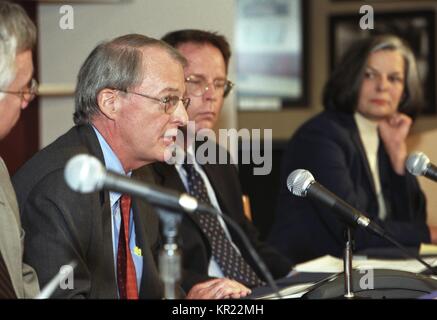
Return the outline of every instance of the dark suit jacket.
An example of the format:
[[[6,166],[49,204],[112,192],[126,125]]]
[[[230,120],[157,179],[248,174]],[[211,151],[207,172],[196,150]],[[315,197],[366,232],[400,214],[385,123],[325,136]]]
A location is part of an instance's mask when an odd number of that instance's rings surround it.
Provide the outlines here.
[[[233,219],[242,228],[257,252],[263,260],[276,279],[284,276],[291,270],[292,266],[291,262],[270,246],[258,240],[258,234],[255,228],[244,216],[242,204],[242,193],[235,164],[207,164],[202,166],[214,190],[221,209],[224,213]],[[179,236],[181,243],[183,258],[183,277],[182,286],[187,291],[195,284],[211,278],[208,275],[208,268],[211,256],[211,247],[208,240],[202,231],[196,220],[189,215],[185,215],[181,224]],[[155,175],[155,182],[159,185],[169,188],[175,189],[181,192],[186,192],[185,188],[174,166],[168,165],[164,163],[156,163],[152,164]],[[254,262],[248,251],[238,235],[231,226],[227,226],[233,241],[237,246],[244,257],[262,279],[262,276],[259,269]],[[141,171],[134,174],[141,175]]]
[[[56,290],[54,297],[69,298],[75,297],[96,298],[117,298],[117,290],[114,264],[109,191],[80,194],[71,190],[64,181],[64,166],[71,157],[80,153],[87,153],[95,156],[103,162],[103,155],[96,135],[91,126],[76,126],[38,153],[19,170],[13,179],[21,214],[23,226],[26,231],[24,260],[36,269],[41,286],[46,285],[59,271],[61,267],[74,259],[78,264],[74,272],[74,289]],[[143,270],[139,293],[140,298],[149,298],[154,299],[162,297],[162,290],[152,253],[159,244],[159,227],[156,215],[134,199],[133,206],[137,245],[142,249],[143,259]]]
[[[388,215],[384,222],[378,219],[378,204],[371,172],[353,115],[338,112],[324,111],[303,125],[295,134],[290,141],[282,163],[279,198],[275,221],[270,234],[269,241],[294,261],[299,262],[327,254],[341,256],[344,245],[343,231],[345,227],[330,210],[314,203],[307,199],[294,196],[286,189],[286,179],[294,169],[305,169],[310,171],[316,180],[339,197],[369,216],[374,221],[382,226],[396,239],[407,246],[418,246],[420,242],[429,242],[429,232],[426,224],[425,197],[421,191],[416,178],[407,173],[404,177],[397,175],[392,168],[389,158],[381,141],[378,156],[381,187],[386,202]],[[355,231],[355,242],[357,251],[369,248],[388,246],[387,242],[360,228]]]

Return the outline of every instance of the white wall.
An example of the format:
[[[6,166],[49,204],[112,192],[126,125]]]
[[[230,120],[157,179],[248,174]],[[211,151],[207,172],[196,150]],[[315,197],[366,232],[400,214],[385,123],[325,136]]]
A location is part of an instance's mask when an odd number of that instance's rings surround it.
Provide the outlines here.
[[[227,37],[232,46],[234,35],[234,0],[138,0],[122,1],[117,3],[89,4],[74,4],[74,30],[62,30],[59,26],[59,22],[62,15],[59,11],[62,4],[39,4],[39,67],[41,84],[52,84],[67,83],[74,87],[76,76],[82,63],[86,57],[97,44],[103,40],[129,33],[139,33],[158,38],[162,36],[167,32],[184,28],[196,28],[220,32]],[[72,115],[74,108],[73,96],[56,97],[44,96],[40,102],[40,135],[41,147],[45,146],[72,126]],[[220,127],[236,127],[237,123],[235,107],[232,96],[227,99],[220,123]],[[233,62],[231,58],[230,78],[234,79]]]

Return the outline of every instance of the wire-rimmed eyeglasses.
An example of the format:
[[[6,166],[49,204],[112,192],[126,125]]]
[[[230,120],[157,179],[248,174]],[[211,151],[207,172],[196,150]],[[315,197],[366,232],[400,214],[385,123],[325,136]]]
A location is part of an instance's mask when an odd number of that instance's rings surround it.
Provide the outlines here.
[[[11,94],[18,95],[20,96],[22,100],[26,101],[28,103],[32,101],[34,99],[38,92],[38,83],[35,79],[31,79],[31,80],[28,86],[23,90],[18,91],[14,91],[0,90],[1,93]]]
[[[197,96],[199,97],[205,94],[206,91],[209,90],[211,84],[207,81],[204,77],[196,75],[191,75],[185,78],[187,93],[190,95]],[[222,92],[224,98],[227,96],[234,86],[233,82],[227,79],[215,79],[212,83],[212,85],[216,91]]]
[[[154,97],[144,94],[131,91],[123,91],[123,92],[136,95],[156,101],[160,103],[164,108],[166,114],[172,114],[177,109],[179,101],[180,102],[181,101],[186,110],[189,106],[190,102],[190,98],[185,97],[183,98],[173,95],[166,96],[161,98]]]

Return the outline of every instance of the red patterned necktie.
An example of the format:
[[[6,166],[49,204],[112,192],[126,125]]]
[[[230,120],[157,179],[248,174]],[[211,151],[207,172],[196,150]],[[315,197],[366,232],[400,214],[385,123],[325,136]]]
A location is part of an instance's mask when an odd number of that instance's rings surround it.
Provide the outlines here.
[[[131,201],[131,197],[128,195],[122,195],[120,202],[121,216],[121,221],[119,235],[117,259],[117,280],[120,299],[138,299],[138,295],[136,275],[135,267],[129,246],[129,228]]]

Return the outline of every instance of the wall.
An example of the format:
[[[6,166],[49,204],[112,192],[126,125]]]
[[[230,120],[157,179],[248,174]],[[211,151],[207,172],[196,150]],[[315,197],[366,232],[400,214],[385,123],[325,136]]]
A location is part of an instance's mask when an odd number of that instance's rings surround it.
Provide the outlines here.
[[[74,4],[74,30],[62,30],[59,26],[61,3],[50,4],[46,3],[39,4],[40,70],[40,81],[46,86],[50,84],[66,84],[66,91],[73,91],[75,79],[81,64],[98,42],[128,33],[141,33],[154,37],[160,37],[169,31],[182,28],[197,28],[218,31],[226,36],[232,44],[233,40],[234,18],[234,0],[217,1],[209,0],[185,0],[181,1],[167,0],[138,0],[124,1],[95,4]],[[72,126],[72,116],[74,103],[72,95],[60,96],[43,96],[41,100],[40,117],[40,139],[42,148]],[[233,105],[231,96],[227,101],[222,116],[221,123],[222,127],[236,127],[236,111]],[[231,63],[230,75],[232,79],[233,67]]]

